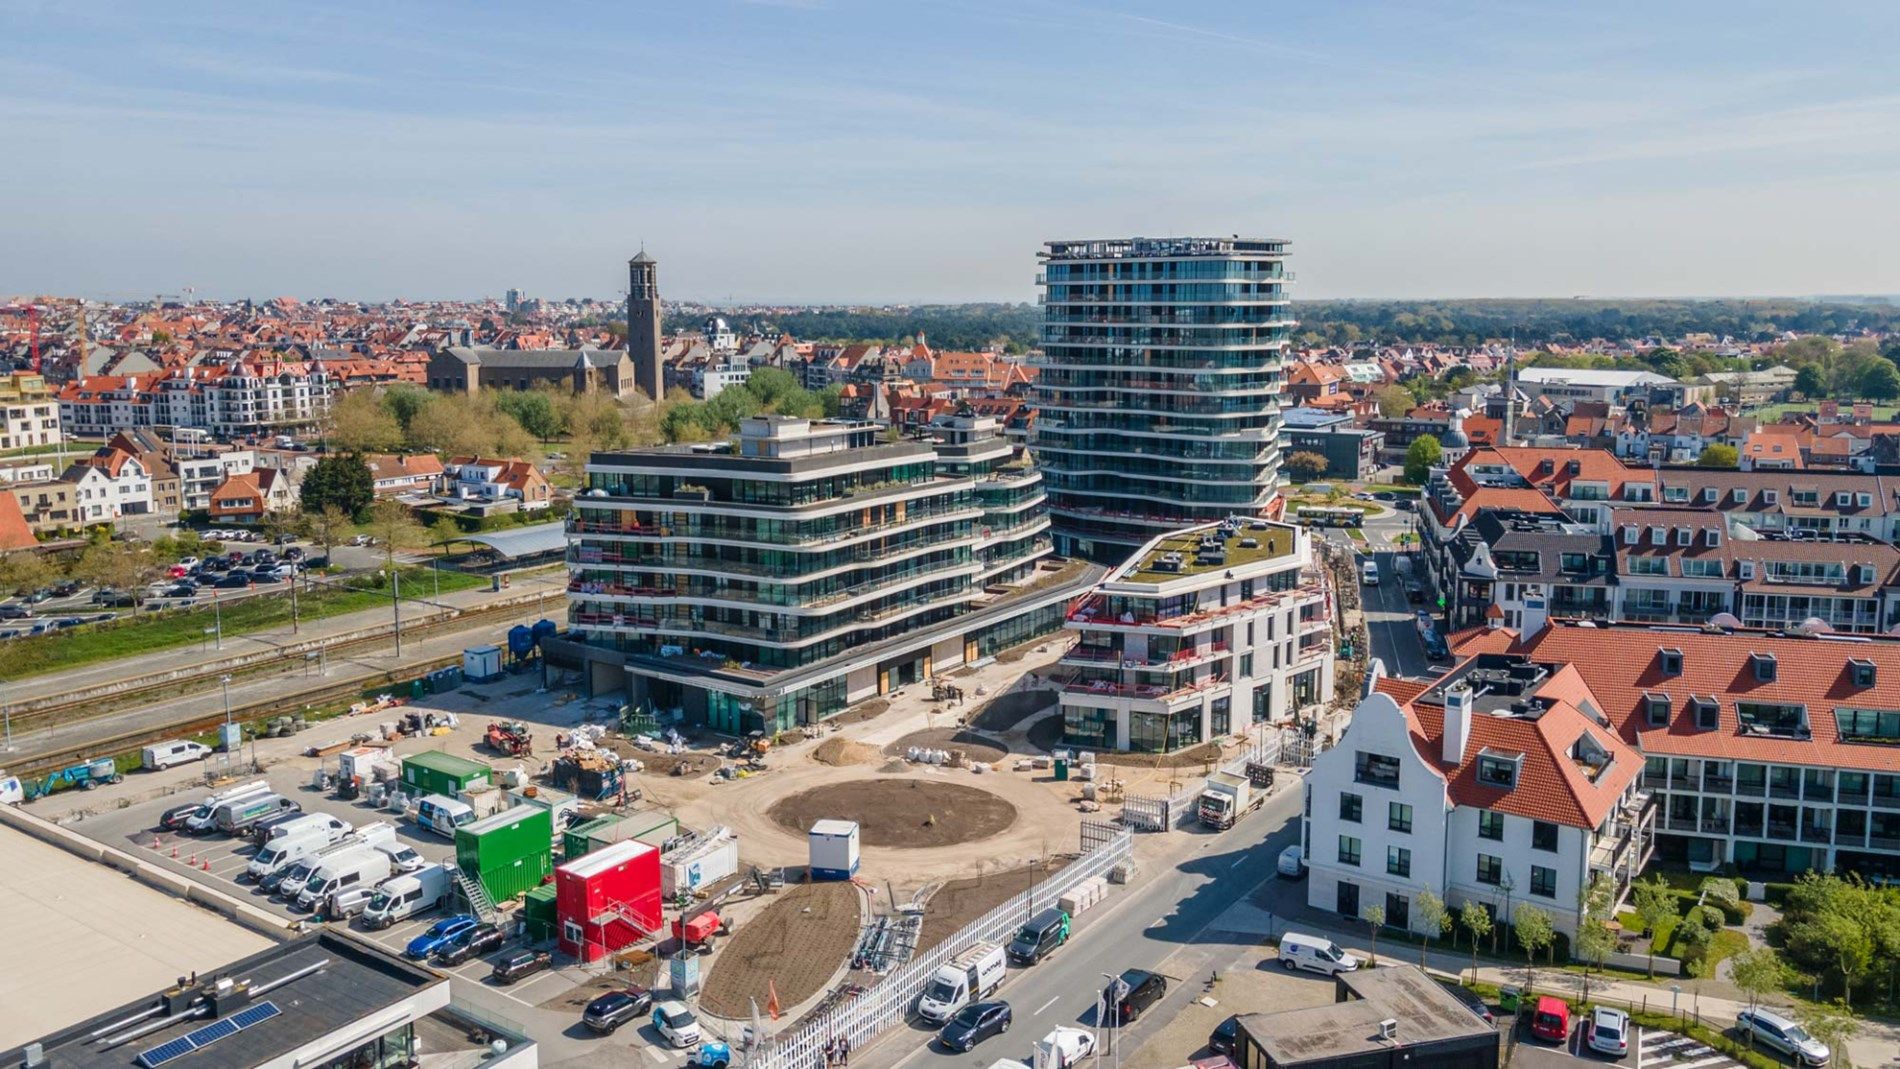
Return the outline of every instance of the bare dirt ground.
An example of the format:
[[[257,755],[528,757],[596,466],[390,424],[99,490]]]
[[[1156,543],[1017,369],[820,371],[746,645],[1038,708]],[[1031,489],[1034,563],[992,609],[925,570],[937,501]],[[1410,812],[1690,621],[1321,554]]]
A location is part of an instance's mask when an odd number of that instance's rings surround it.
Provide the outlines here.
[[[868,722],[891,708],[891,702],[883,698],[875,698],[860,703],[826,722],[835,727],[841,727]]]
[[[949,882],[934,892],[926,902],[923,923],[915,953],[922,954],[937,945],[963,927],[1052,874],[1068,863],[1067,857],[1045,863],[1006,870]]]
[[[817,786],[777,801],[766,814],[786,830],[805,834],[815,821],[823,819],[855,820],[859,825],[863,846],[913,849],[942,847],[985,839],[1007,830],[1017,819],[1017,807],[997,795],[973,786],[925,779],[891,778]]]
[[[717,954],[699,999],[706,1011],[729,1019],[749,1016],[754,998],[763,1012],[774,989],[781,1006],[788,1009],[805,1001],[826,985],[854,950],[862,923],[861,892],[849,882],[824,882],[788,886],[766,910],[735,932]]]
[[[1007,756],[1008,750],[995,740],[970,730],[951,728],[938,728],[911,733],[886,746],[883,753],[893,756],[902,756],[911,747],[963,752],[966,761],[995,763]]]

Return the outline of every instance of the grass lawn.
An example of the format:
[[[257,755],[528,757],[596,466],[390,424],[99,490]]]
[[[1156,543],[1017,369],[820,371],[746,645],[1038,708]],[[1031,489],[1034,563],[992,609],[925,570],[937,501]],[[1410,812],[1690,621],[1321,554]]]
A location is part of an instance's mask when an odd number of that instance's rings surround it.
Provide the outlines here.
[[[1347,533],[1350,538],[1358,544],[1365,545],[1368,541],[1366,536],[1360,529],[1354,528],[1347,528]]]
[[[1779,421],[1786,414],[1812,414],[1818,410],[1818,402],[1806,401],[1804,402],[1788,402],[1760,407],[1745,413],[1757,418],[1764,423]],[[1900,409],[1891,406],[1875,405],[1872,410],[1874,419],[1878,421],[1892,420],[1900,417]],[[1843,415],[1847,412],[1850,406],[1849,402],[1843,400],[1842,407]]]
[[[63,450],[68,456],[75,459],[91,454],[105,443],[101,441],[95,441],[68,439],[62,444],[24,446],[6,450],[0,450],[0,457],[11,458],[54,455]]]
[[[13,666],[7,677],[14,679],[41,675],[86,664],[201,643],[205,628],[213,627],[220,613],[211,606],[179,611],[141,615],[37,637],[17,639],[7,645]],[[298,595],[299,620],[307,621],[388,605],[390,598],[386,587],[347,589],[331,586]],[[289,596],[268,594],[243,599],[221,609],[223,632],[228,636],[270,629],[291,623],[291,602]],[[443,592],[486,586],[489,578],[444,571],[439,576]],[[430,569],[414,568],[402,572],[416,594],[434,595],[434,577]]]

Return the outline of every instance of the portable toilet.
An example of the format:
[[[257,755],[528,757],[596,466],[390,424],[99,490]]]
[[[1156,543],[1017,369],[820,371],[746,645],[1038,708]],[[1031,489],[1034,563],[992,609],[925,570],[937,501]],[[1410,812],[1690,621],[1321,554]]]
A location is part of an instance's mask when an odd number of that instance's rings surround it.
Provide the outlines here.
[[[635,942],[661,927],[662,900],[658,849],[636,840],[624,840],[601,848],[555,869],[559,950],[584,962],[594,961]]]
[[[552,870],[552,823],[550,810],[536,806],[523,806],[504,810],[455,829],[456,862],[463,872],[481,883],[491,899],[498,903],[511,899],[540,884]]]
[[[854,821],[831,819],[816,821],[809,832],[809,871],[812,879],[831,880],[849,880],[857,873],[860,861],[860,826]]]
[[[464,649],[463,657],[463,676],[471,682],[486,682],[502,675],[502,657],[500,648],[492,644]]]

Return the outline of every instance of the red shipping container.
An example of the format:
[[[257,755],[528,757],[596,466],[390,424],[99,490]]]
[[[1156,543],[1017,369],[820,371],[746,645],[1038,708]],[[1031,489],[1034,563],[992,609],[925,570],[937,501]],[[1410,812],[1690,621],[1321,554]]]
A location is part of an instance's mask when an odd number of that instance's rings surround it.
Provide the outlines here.
[[[662,902],[659,849],[637,840],[625,840],[594,851],[555,868],[559,950],[584,962],[591,962],[638,941],[644,934],[658,931],[662,924]]]

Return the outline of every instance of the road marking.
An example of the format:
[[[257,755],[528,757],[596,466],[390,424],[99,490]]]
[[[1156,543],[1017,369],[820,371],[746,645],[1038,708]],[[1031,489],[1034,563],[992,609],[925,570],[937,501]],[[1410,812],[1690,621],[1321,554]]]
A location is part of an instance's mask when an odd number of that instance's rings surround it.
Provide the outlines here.
[[[1237,868],[1248,861],[1249,859],[1244,855],[1239,858],[1230,866],[1230,870]]]
[[[1032,1016],[1039,1015],[1045,1011],[1059,1000],[1061,996],[1054,996],[1035,1010]]]
[[[666,1064],[669,1058],[659,1050],[659,1048],[651,1046],[647,1046],[642,1048],[647,1056],[657,1064]]]

